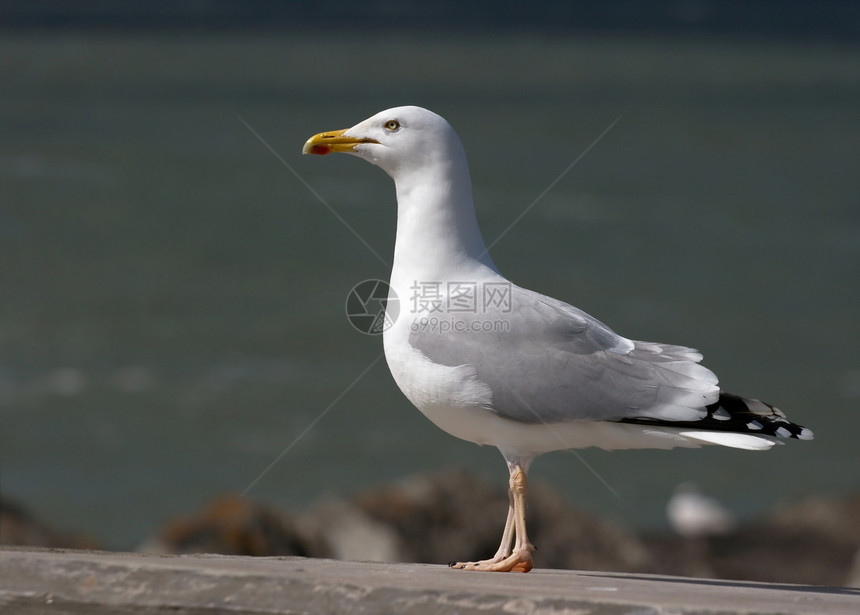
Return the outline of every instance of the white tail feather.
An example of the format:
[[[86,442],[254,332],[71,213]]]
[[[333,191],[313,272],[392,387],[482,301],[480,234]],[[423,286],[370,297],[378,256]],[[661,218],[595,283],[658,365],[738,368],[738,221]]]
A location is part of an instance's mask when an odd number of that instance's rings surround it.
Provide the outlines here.
[[[767,450],[777,444],[783,444],[772,437],[748,434],[744,434],[731,432],[709,431],[681,431],[679,435],[695,440],[711,444],[716,444],[729,447],[750,450]]]

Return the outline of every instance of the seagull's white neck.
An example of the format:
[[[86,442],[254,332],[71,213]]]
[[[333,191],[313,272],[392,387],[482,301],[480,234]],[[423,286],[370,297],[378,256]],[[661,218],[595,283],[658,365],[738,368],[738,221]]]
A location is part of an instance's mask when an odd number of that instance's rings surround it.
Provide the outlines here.
[[[490,269],[496,271],[480,232],[475,213],[468,167],[464,158],[438,162],[430,168],[424,167],[420,173],[399,172],[395,177],[398,206],[396,242],[391,282],[393,287],[402,289],[417,282],[435,282],[446,281],[453,276],[466,276]]]

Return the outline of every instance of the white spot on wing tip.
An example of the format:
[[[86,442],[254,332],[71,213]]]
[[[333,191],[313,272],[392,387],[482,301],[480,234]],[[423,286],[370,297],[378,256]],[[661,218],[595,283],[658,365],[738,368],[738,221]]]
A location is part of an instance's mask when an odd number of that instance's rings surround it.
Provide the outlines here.
[[[811,430],[807,428],[803,428],[799,434],[798,434],[797,438],[803,440],[814,440],[814,434]]]

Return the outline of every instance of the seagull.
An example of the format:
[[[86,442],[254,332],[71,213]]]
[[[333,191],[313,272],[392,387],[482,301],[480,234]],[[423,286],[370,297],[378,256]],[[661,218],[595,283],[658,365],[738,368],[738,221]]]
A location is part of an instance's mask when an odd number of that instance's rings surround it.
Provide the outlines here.
[[[785,438],[812,440],[812,431],[789,421],[781,411],[768,404],[723,392],[714,373],[699,363],[703,355],[689,347],[631,340],[620,335],[595,318],[563,301],[517,286],[502,275],[492,261],[477,222],[467,158],[459,137],[445,118],[418,106],[402,106],[383,111],[347,129],[318,133],[305,142],[302,153],[323,155],[338,151],[357,156],[383,169],[396,182],[397,224],[388,306],[400,297],[399,314],[390,313],[393,324],[383,332],[384,353],[391,373],[401,392],[432,422],[456,438],[499,448],[509,469],[509,507],[500,545],[493,558],[448,564],[460,570],[527,572],[533,568],[532,546],[526,532],[525,507],[528,468],[535,457],[551,451],[592,447],[607,449],[697,447],[708,444],[763,451]]]
[[[737,520],[734,514],[730,511],[717,499],[704,493],[693,482],[685,482],[678,485],[667,503],[666,512],[669,523],[677,533],[685,538],[694,539],[715,536],[727,535],[736,530]]]

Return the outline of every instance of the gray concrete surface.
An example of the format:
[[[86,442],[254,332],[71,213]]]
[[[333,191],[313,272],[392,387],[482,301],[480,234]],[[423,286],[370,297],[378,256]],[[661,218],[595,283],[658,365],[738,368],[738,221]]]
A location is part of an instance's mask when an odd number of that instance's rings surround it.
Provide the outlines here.
[[[547,570],[537,570],[527,574],[493,574],[460,571],[437,565],[363,563],[290,557],[266,558],[215,556],[168,556],[76,551],[5,549],[0,549],[0,613],[121,614],[215,614],[219,613],[278,614],[419,614],[456,613],[463,615],[482,613],[612,615],[680,614],[707,613],[854,615],[860,614],[860,589],[770,584],[612,573]]]

